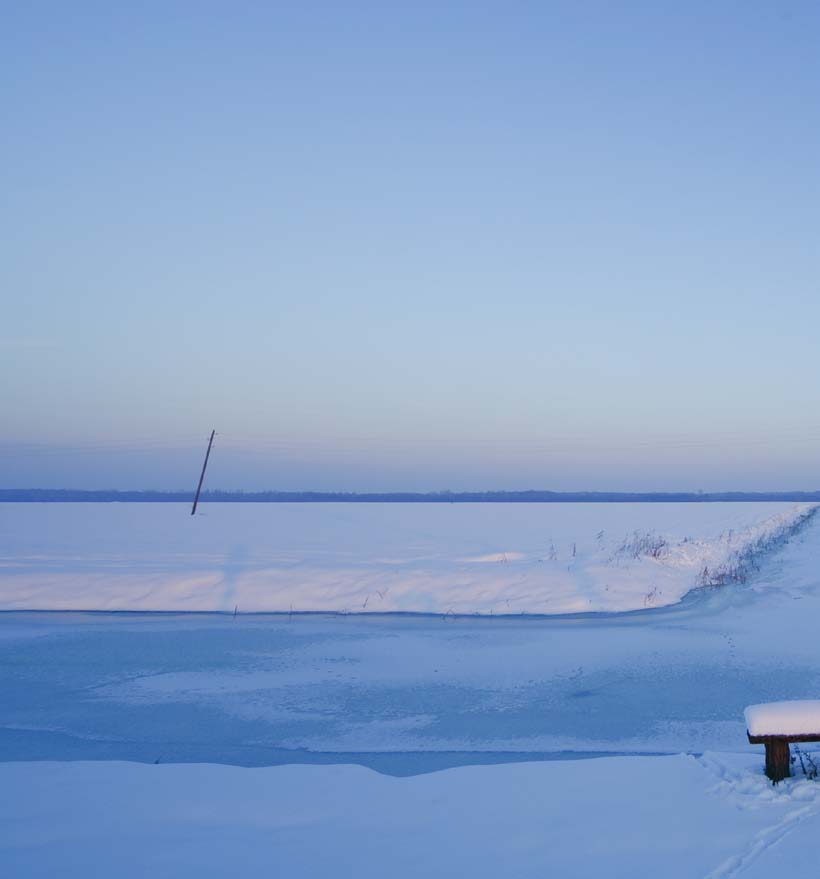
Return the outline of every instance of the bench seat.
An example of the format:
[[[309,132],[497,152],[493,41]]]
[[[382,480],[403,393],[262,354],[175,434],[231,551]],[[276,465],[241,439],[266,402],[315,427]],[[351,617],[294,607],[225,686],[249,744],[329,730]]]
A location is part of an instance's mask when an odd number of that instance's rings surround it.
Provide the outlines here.
[[[760,704],[747,707],[744,712],[749,742],[753,744],[764,744],[766,749],[766,775],[775,782],[791,776],[791,760],[789,744],[796,742],[820,742],[820,700],[795,700]]]
[[[820,734],[820,700],[793,700],[760,704],[747,707],[744,712],[748,733],[752,736],[785,736],[809,734]]]

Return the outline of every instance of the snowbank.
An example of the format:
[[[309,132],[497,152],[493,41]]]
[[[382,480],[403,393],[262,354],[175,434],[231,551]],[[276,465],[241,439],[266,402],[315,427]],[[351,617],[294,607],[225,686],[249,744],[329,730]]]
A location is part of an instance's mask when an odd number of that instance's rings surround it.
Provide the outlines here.
[[[744,713],[748,732],[753,736],[780,735],[788,736],[820,733],[820,700],[794,700],[753,705],[746,708]]]
[[[745,879],[781,875],[784,856],[794,879],[816,876],[816,856],[810,843],[820,829],[820,784],[794,778],[774,788],[763,778],[760,756],[705,755],[706,756],[630,757],[461,768],[407,778],[392,778],[355,766],[290,766],[249,770],[217,765],[147,765],[123,763],[0,763],[0,861],[3,874],[18,879],[47,876],[190,877],[258,876],[355,877],[519,877],[664,876],[668,879],[743,875]],[[805,845],[777,845],[799,826]]]
[[[695,587],[742,581],[762,556],[776,547],[813,515],[816,506],[805,504],[429,504],[274,504],[212,504],[194,518],[182,504],[0,504],[0,609],[267,612],[498,614],[556,614],[631,610],[673,604]]]

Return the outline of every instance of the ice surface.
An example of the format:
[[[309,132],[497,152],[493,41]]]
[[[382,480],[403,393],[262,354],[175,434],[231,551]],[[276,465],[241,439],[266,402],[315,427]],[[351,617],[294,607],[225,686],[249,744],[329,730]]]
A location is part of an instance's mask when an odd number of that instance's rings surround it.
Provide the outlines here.
[[[820,734],[820,700],[791,700],[753,705],[746,708],[744,713],[748,732],[753,736],[782,735]]]
[[[765,557],[749,582],[695,593],[678,605],[638,613],[574,617],[434,617],[355,615],[96,614],[0,613],[0,759],[113,759],[222,762],[256,766],[292,762],[355,762],[396,774],[418,773],[450,765],[598,753],[664,752],[748,749],[743,707],[767,701],[810,698],[820,692],[816,623],[820,610],[820,521],[815,520],[779,552]]]

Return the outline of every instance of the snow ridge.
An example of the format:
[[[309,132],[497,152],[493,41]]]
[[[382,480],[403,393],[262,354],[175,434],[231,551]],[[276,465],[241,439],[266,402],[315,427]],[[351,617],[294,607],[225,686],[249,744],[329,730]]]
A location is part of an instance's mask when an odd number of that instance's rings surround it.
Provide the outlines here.
[[[818,504],[747,504],[501,505],[310,505],[213,505],[206,516],[191,518],[171,504],[93,505],[0,505],[0,513],[7,511],[5,548],[0,556],[0,610],[65,610],[332,613],[336,614],[419,613],[445,616],[545,615],[632,611],[675,604],[693,589],[745,582],[759,567],[762,559],[782,546],[817,515]]]
[[[707,563],[699,574],[699,586],[721,586],[731,582],[745,583],[750,575],[759,570],[759,563],[765,557],[783,546],[815,517],[819,505],[806,504],[800,505],[791,512],[770,517],[759,525],[750,528],[741,536],[740,547],[732,547],[733,537],[731,533],[726,537],[727,556],[721,561],[713,561],[711,571]]]

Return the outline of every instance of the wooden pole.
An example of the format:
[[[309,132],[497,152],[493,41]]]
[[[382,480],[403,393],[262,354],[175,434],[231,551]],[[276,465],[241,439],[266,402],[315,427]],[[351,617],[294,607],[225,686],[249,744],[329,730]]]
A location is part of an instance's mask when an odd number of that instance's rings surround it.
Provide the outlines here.
[[[203,482],[208,461],[213,441],[215,434],[215,430],[212,430],[209,441],[201,473],[196,491],[191,513],[192,517],[195,514],[198,503]]]

